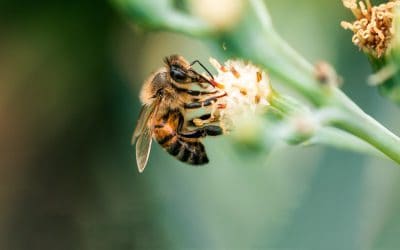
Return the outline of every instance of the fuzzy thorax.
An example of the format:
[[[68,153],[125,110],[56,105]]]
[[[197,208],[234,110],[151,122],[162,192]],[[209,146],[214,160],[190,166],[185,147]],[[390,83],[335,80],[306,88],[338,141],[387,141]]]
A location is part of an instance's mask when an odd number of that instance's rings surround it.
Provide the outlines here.
[[[218,73],[214,79],[220,89],[226,93],[225,97],[219,99],[216,105],[217,109],[213,112],[219,117],[219,121],[229,129],[236,121],[250,114],[256,114],[264,112],[269,105],[268,98],[272,91],[269,77],[265,72],[253,64],[239,60],[228,60],[222,66],[215,58],[210,58],[210,63],[217,69]]]
[[[393,21],[394,17],[395,7],[400,5],[400,0],[391,1],[377,6],[372,6],[369,0],[359,1],[357,5],[357,0],[342,0],[345,7],[352,11],[357,20],[352,23],[344,21],[341,22],[341,26],[345,29],[349,29],[353,31],[354,34],[352,38],[353,43],[359,47],[359,48],[375,57],[379,58],[387,52],[390,46],[395,30]]]

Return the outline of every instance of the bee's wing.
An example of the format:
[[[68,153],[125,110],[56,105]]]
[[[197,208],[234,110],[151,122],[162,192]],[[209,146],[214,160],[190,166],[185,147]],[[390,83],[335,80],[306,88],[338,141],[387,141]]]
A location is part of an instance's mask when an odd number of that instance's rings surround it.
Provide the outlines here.
[[[134,131],[132,139],[132,144],[136,143],[136,157],[138,169],[140,173],[143,172],[148,160],[151,147],[152,139],[152,131],[149,125],[149,121],[153,118],[154,114],[157,112],[160,100],[156,100],[150,105],[145,105],[143,106],[139,116],[138,122]]]
[[[155,113],[159,103],[158,99],[151,104],[149,105],[143,105],[140,112],[137,124],[134,131],[131,142],[132,145],[135,144],[136,140],[139,136],[148,126],[149,120],[152,118],[154,113]]]
[[[141,174],[144,170],[146,166],[149,156],[151,148],[152,140],[152,132],[151,130],[147,125],[139,136],[136,145],[136,158],[138,169],[138,170]]]

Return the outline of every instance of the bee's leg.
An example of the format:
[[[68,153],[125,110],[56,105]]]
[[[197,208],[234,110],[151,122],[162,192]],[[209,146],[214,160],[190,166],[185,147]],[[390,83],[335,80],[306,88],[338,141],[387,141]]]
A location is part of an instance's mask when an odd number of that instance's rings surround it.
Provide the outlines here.
[[[197,101],[189,103],[185,103],[184,106],[185,109],[196,109],[212,105],[214,103],[217,101],[217,98],[213,97],[214,98],[210,98],[203,101]]]
[[[183,92],[188,94],[192,96],[197,96],[210,95],[218,93],[218,91],[217,90],[213,91],[202,91],[186,89],[181,88],[177,90],[180,92]]]
[[[194,126],[198,127],[203,125],[203,124],[211,122],[211,120],[210,122],[212,116],[211,113],[207,113],[209,114],[200,115],[202,116],[196,117],[191,119],[187,122],[188,126]]]
[[[201,127],[205,125],[206,124],[213,123],[218,121],[219,115],[217,114],[208,113],[197,117],[195,117],[186,122],[188,126],[197,127]]]
[[[223,134],[223,130],[220,126],[214,125],[207,125],[203,127],[195,129],[190,131],[186,131],[184,128],[184,119],[182,115],[180,114],[179,118],[177,131],[180,137],[181,136],[187,138],[199,138],[204,137],[208,135],[211,136],[215,136]]]
[[[209,106],[216,102],[218,98],[219,98],[223,97],[227,95],[225,92],[223,95],[211,97],[201,101],[196,101],[189,103],[185,103],[184,106],[185,109],[195,109],[204,107]]]
[[[206,126],[190,131],[178,131],[178,134],[183,137],[188,138],[201,138],[207,136],[216,136],[221,135],[223,134],[223,130],[220,126],[214,125],[206,125]]]
[[[206,89],[210,86],[201,82],[196,83],[198,84],[200,88],[205,89]]]

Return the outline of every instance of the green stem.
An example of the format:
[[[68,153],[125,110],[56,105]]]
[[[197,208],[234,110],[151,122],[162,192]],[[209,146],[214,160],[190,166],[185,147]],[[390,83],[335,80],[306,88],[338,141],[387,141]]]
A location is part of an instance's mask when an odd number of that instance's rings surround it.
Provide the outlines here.
[[[249,0],[250,7],[247,13],[242,19],[235,29],[220,35],[218,44],[225,44],[227,49],[223,54],[229,54],[230,57],[236,57],[249,58],[255,63],[259,64],[268,69],[270,74],[275,75],[281,79],[286,84],[302,95],[318,107],[326,101],[324,90],[320,88],[314,76],[313,65],[308,62],[289,46],[287,42],[278,35],[271,24],[270,18],[263,2],[259,0]]]
[[[325,125],[333,125],[332,121],[342,116],[342,111],[328,112],[321,112],[316,115],[307,107],[303,104],[294,99],[289,96],[282,95],[274,91],[269,97],[268,100],[271,106],[272,107],[282,113],[286,120],[290,120],[292,116],[303,117],[310,117],[314,123],[312,126],[316,129],[311,135],[306,135],[303,137],[299,136],[299,132],[294,129],[290,122],[282,122],[278,127],[290,126],[291,129],[286,129],[287,133],[281,138],[286,140],[294,138],[304,138],[305,140],[302,145],[323,144],[335,147],[382,157],[384,153],[382,153],[370,144],[356,136],[348,130],[341,128],[341,129],[329,127]],[[356,105],[355,107],[343,94],[341,103],[347,103],[348,107],[352,107],[353,112],[365,115]],[[322,113],[321,117],[317,116]],[[344,124],[348,124],[347,120]]]
[[[339,129],[330,127],[322,127],[317,130],[312,138],[308,141],[303,144],[306,145],[311,145],[318,144],[331,146],[342,149],[375,156],[378,157],[385,157],[385,155],[383,154],[374,147],[362,140],[357,137]]]
[[[136,23],[147,28],[159,30],[169,30],[197,37],[207,35],[211,35],[215,32],[209,24],[200,19],[176,9],[172,5],[172,1],[168,0],[112,0],[116,7],[132,20]]]
[[[306,113],[310,113],[310,110],[304,104],[289,96],[280,94],[274,90],[272,90],[272,92],[268,97],[268,101],[270,105],[281,112],[287,116],[293,114]]]
[[[369,143],[388,157],[400,165],[400,138],[394,134],[374,119],[359,108],[346,96],[339,91],[336,96],[340,102],[332,113],[326,121],[328,124],[341,129],[356,136],[361,139]]]

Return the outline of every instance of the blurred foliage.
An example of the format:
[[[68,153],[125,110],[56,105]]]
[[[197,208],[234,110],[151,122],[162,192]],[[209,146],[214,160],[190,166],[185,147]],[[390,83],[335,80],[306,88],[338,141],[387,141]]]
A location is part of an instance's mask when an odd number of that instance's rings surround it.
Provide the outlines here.
[[[400,104],[400,79],[399,70],[397,64],[400,60],[399,52],[396,50],[388,55],[380,59],[373,58],[369,58],[372,67],[375,75],[372,75],[372,79],[376,78],[377,82],[373,82],[374,85],[378,85],[378,89],[381,94],[386,97],[390,100],[397,104]]]
[[[160,66],[165,55],[176,53],[206,61],[211,52],[200,41],[167,33],[150,33],[130,25],[107,2],[75,1],[19,1],[3,0],[0,5],[0,177],[2,184],[0,191],[0,249],[175,249],[268,248],[317,249],[360,249],[395,248],[399,245],[400,219],[397,212],[400,202],[397,192],[400,178],[399,170],[387,161],[327,148],[298,148],[283,146],[272,151],[269,157],[249,154],[239,156],[223,137],[205,140],[212,164],[202,168],[188,167],[166,154],[158,145],[154,145],[149,165],[144,174],[137,174],[130,138],[140,105],[137,96],[142,81],[150,72]],[[322,58],[332,62],[347,81],[343,88],[362,108],[399,134],[400,119],[396,109],[364,84],[369,73],[368,65],[363,56],[350,44],[348,34],[340,29],[339,22],[347,13],[336,1],[286,1],[268,0],[268,4],[277,30],[301,52],[314,61]]]

